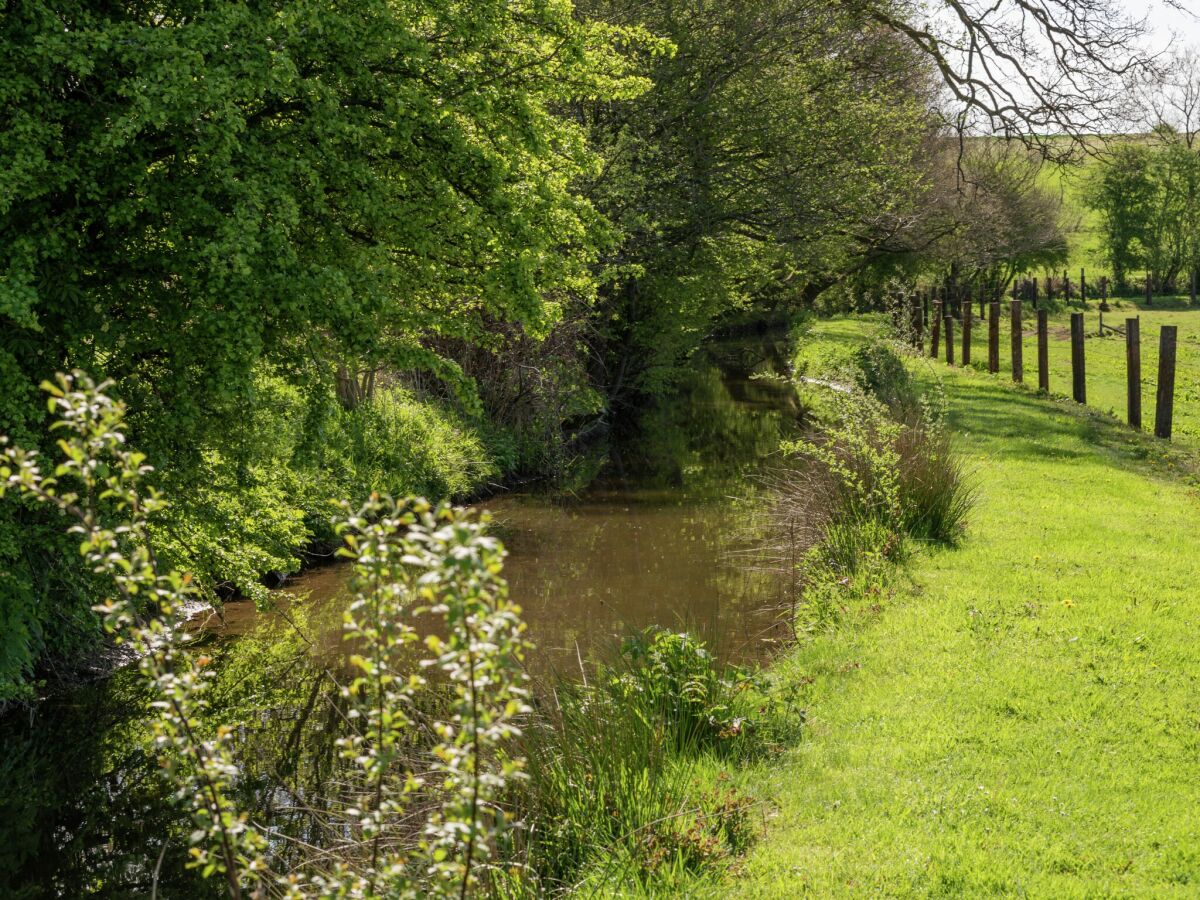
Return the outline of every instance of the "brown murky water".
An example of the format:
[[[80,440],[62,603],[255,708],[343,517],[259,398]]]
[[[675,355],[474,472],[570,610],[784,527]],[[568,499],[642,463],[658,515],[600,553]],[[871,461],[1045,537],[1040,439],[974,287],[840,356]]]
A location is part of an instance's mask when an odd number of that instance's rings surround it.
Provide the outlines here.
[[[506,568],[511,594],[522,606],[536,650],[530,664],[535,673],[571,676],[591,661],[608,656],[621,637],[651,625],[685,628],[702,635],[724,658],[742,663],[767,657],[783,636],[779,617],[785,601],[778,577],[757,568],[749,527],[755,475],[770,463],[781,438],[797,430],[800,413],[793,391],[779,378],[785,353],[781,335],[719,343],[700,356],[677,391],[646,414],[626,438],[613,442],[590,482],[572,491],[498,496],[485,502],[510,553]],[[214,887],[183,875],[182,846],[164,841],[181,827],[144,751],[144,700],[127,672],[106,682],[48,702],[31,714],[0,722],[0,897],[146,896],[160,852],[170,880],[160,885],[164,897],[202,897]],[[208,652],[217,651],[221,671],[213,695],[213,718],[240,723],[241,755],[246,762],[244,805],[282,830],[303,832],[303,819],[289,815],[290,798],[319,795],[336,772],[337,701],[320,671],[337,667],[345,651],[339,636],[347,569],[334,565],[305,573],[288,584],[287,617],[256,612],[250,603],[231,604],[206,624]]]
[[[753,476],[772,460],[781,438],[795,428],[799,411],[790,387],[774,377],[782,370],[782,347],[773,337],[733,341],[715,347],[699,361],[677,394],[649,413],[631,438],[612,447],[597,477],[577,492],[503,494],[479,504],[492,515],[509,553],[505,571],[512,597],[521,604],[536,648],[534,667],[570,674],[586,659],[605,654],[626,634],[655,624],[700,632],[723,657],[740,662],[763,658],[779,638],[779,613],[785,602],[778,579],[756,567],[745,503],[753,492]],[[293,578],[285,590],[314,613],[315,641],[323,655],[340,655],[340,612],[346,601],[346,567],[333,564]],[[271,614],[259,614],[250,603],[227,604],[219,619],[206,616],[208,630],[223,637],[236,637],[262,627]]]

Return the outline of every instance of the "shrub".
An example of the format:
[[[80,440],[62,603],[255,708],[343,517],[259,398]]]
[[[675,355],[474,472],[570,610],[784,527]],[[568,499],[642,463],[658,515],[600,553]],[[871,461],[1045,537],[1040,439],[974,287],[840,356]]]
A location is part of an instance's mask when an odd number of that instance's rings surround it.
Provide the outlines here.
[[[940,403],[924,398],[899,421],[881,400],[860,391],[835,395],[831,401],[835,417],[808,439],[785,444],[791,463],[768,477],[768,522],[774,557],[782,562],[793,584],[794,602],[804,606],[804,621],[795,621],[797,629],[810,630],[836,620],[844,589],[874,584],[883,566],[903,555],[907,539],[951,543],[958,539],[975,499],[960,459],[954,452]]]
[[[858,348],[853,354],[854,382],[857,387],[875,397],[887,406],[892,413],[902,418],[919,408],[920,402],[920,393],[903,358],[891,343],[880,340],[874,340]]]
[[[233,785],[242,775],[228,723],[209,730],[204,715],[213,675],[209,656],[185,651],[182,627],[194,588],[189,577],[160,568],[146,520],[166,507],[161,495],[146,483],[151,471],[143,456],[125,445],[124,408],[80,374],[48,386],[64,459],[47,475],[37,453],[11,447],[0,437],[0,496],[9,491],[63,513],[107,599],[96,607],[114,640],[130,645],[152,699],[154,746],[165,777],[191,812],[190,861],[205,876],[221,876],[232,898],[276,892],[291,899],[320,896],[467,895],[477,884],[510,825],[496,801],[522,776],[522,759],[506,751],[520,733],[516,721],[528,712],[523,670],[524,626],[500,576],[504,549],[486,533],[486,523],[419,499],[395,503],[374,496],[356,512],[348,509],[338,528],[354,566],[351,603],[344,622],[356,676],[343,688],[350,734],[338,743],[354,767],[350,783],[340,788],[354,798],[353,806],[339,805],[332,860],[327,848],[316,848],[307,863],[284,874],[271,873],[271,845],[264,831],[233,805]],[[396,651],[418,640],[409,618],[427,613],[440,616],[440,635],[425,639],[432,656],[423,664],[440,675],[445,699],[431,723],[433,765],[414,771],[403,752],[413,731],[410,714],[426,683],[418,673],[398,669],[409,659]],[[413,809],[410,796],[424,788],[425,803]],[[424,822],[413,838],[413,815]]]
[[[925,417],[916,419],[901,430],[897,444],[900,502],[905,533],[918,539],[947,544],[954,544],[964,531],[966,520],[975,503],[975,490],[969,479],[962,458],[954,452],[953,441],[946,425],[942,422]]]

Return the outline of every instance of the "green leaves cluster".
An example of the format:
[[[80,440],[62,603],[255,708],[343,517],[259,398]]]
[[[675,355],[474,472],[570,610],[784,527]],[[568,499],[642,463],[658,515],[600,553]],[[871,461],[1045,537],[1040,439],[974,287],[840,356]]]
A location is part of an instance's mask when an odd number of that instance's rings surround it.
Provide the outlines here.
[[[599,207],[619,228],[623,243],[605,258],[612,279],[603,292],[601,323],[611,337],[610,393],[654,391],[720,318],[741,307],[803,304],[889,248],[924,191],[917,157],[930,130],[919,63],[907,47],[876,30],[846,5],[799,0],[701,1],[586,0],[579,5],[585,14],[616,23],[638,22],[673,41],[678,51],[652,61],[653,89],[631,103],[587,105],[580,112],[608,164],[588,189]]]
[[[113,381],[130,404],[129,429],[179,501],[169,540],[207,585],[222,581],[246,592],[267,569],[288,569],[307,529],[294,512],[325,508],[337,496],[318,445],[340,427],[330,407],[338,372],[423,370],[448,387],[444,397],[471,418],[481,412],[466,375],[440,348],[448,340],[484,343],[500,322],[538,337],[553,329],[566,299],[594,293],[593,261],[608,227],[573,184],[599,166],[583,126],[560,113],[571,103],[618,100],[643,91],[630,54],[660,49],[641,29],[583,20],[568,0],[374,0],[348,5],[302,0],[274,3],[29,1],[4,11],[0,30],[0,432],[49,447],[35,386],[58,370],[80,368]],[[6,624],[0,671],[0,700],[44,653],[75,655],[71,635],[84,635],[92,587],[52,536],[60,530],[47,512],[7,501],[0,510],[0,621]],[[351,469],[367,472],[398,454],[382,436]],[[300,416],[278,416],[279,383],[302,399]],[[397,471],[374,489],[430,480],[424,472]],[[284,420],[288,439],[260,426]],[[436,435],[420,435],[418,446],[439,448]],[[306,428],[301,441],[291,433],[296,419]],[[467,471],[488,466],[476,453]]]
[[[339,858],[331,864],[319,850],[309,866],[283,875],[271,872],[271,850],[265,830],[232,803],[233,786],[242,774],[229,723],[211,729],[203,717],[213,673],[209,656],[188,651],[184,626],[194,594],[190,577],[160,569],[146,521],[166,504],[146,480],[151,471],[142,454],[126,447],[123,406],[79,372],[48,385],[63,460],[47,475],[38,454],[0,442],[0,498],[9,490],[67,513],[87,566],[109,587],[97,609],[115,642],[130,647],[149,691],[154,745],[164,777],[191,814],[190,863],[206,877],[223,877],[230,897],[261,896],[269,889],[289,898],[469,895],[510,825],[497,802],[521,775],[523,760],[508,753],[527,707],[524,624],[502,578],[503,546],[486,532],[487,523],[444,505],[435,508],[423,500],[393,502],[375,497],[339,522],[344,554],[354,564],[353,600],[345,616],[345,638],[352,645],[355,676],[343,686],[350,734],[338,742],[360,779],[351,787],[359,804],[341,809],[343,839]],[[446,714],[433,722],[435,763],[427,773],[412,766],[413,700],[427,684],[403,649],[418,639],[412,620],[424,612],[439,616],[444,635],[426,638],[431,657],[424,662],[452,687]],[[427,775],[435,778],[419,844],[404,840],[411,829],[406,801]]]
[[[1172,133],[1162,130],[1152,142],[1119,142],[1101,159],[1089,186],[1087,201],[1101,215],[1104,259],[1110,265],[1119,288],[1125,289],[1132,271],[1143,269],[1158,283],[1154,287],[1175,287],[1182,276],[1185,285],[1192,274],[1200,271],[1200,154]]]

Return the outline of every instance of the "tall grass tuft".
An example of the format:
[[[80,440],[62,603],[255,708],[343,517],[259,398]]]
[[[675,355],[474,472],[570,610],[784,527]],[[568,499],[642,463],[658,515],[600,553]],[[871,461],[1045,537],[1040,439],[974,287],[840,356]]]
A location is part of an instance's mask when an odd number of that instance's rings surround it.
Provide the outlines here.
[[[911,538],[943,544],[954,544],[960,539],[965,529],[966,520],[976,501],[976,492],[963,461],[954,449],[952,437],[943,421],[932,422],[919,418],[902,428],[897,444],[900,501],[904,530]]]
[[[899,559],[912,541],[952,544],[960,538],[976,497],[961,458],[955,452],[939,399],[912,394],[907,374],[886,362],[876,369],[884,373],[882,397],[858,388],[836,393],[829,399],[829,418],[806,439],[785,446],[790,462],[767,477],[769,552],[792,583],[793,623],[798,632],[821,628],[838,618],[844,595],[878,592],[887,565]],[[890,352],[885,348],[870,355],[877,362]]]
[[[511,896],[540,896],[591,888],[607,891],[671,885],[743,852],[758,832],[750,803],[729,787],[705,777],[712,769],[764,751],[777,727],[796,716],[769,717],[762,684],[748,670],[721,666],[700,642],[688,635],[653,629],[626,642],[617,660],[596,672],[586,683],[559,682],[552,693],[553,705],[525,735],[523,745],[530,777],[515,800],[519,818],[530,824],[517,855],[516,868],[527,876],[507,883],[501,893]]]

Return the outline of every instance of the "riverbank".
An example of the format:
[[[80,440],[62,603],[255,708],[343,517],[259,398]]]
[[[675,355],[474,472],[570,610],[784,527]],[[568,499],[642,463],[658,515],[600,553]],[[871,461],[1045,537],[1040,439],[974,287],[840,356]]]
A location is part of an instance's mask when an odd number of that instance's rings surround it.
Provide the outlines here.
[[[818,635],[778,664],[777,678],[803,687],[808,736],[774,765],[745,773],[745,787],[777,808],[764,839],[721,892],[753,896],[851,896],[864,895],[1193,896],[1200,879],[1200,784],[1194,772],[1200,740],[1196,702],[1200,665],[1196,494],[1187,477],[1188,458],[1103,416],[1013,388],[1002,378],[921,362],[914,365],[923,381],[941,378],[958,447],[974,464],[979,499],[961,548],[924,550],[914,558],[898,591],[872,599],[871,613]],[[835,345],[865,341],[867,325],[842,321],[818,325],[812,339]]]

